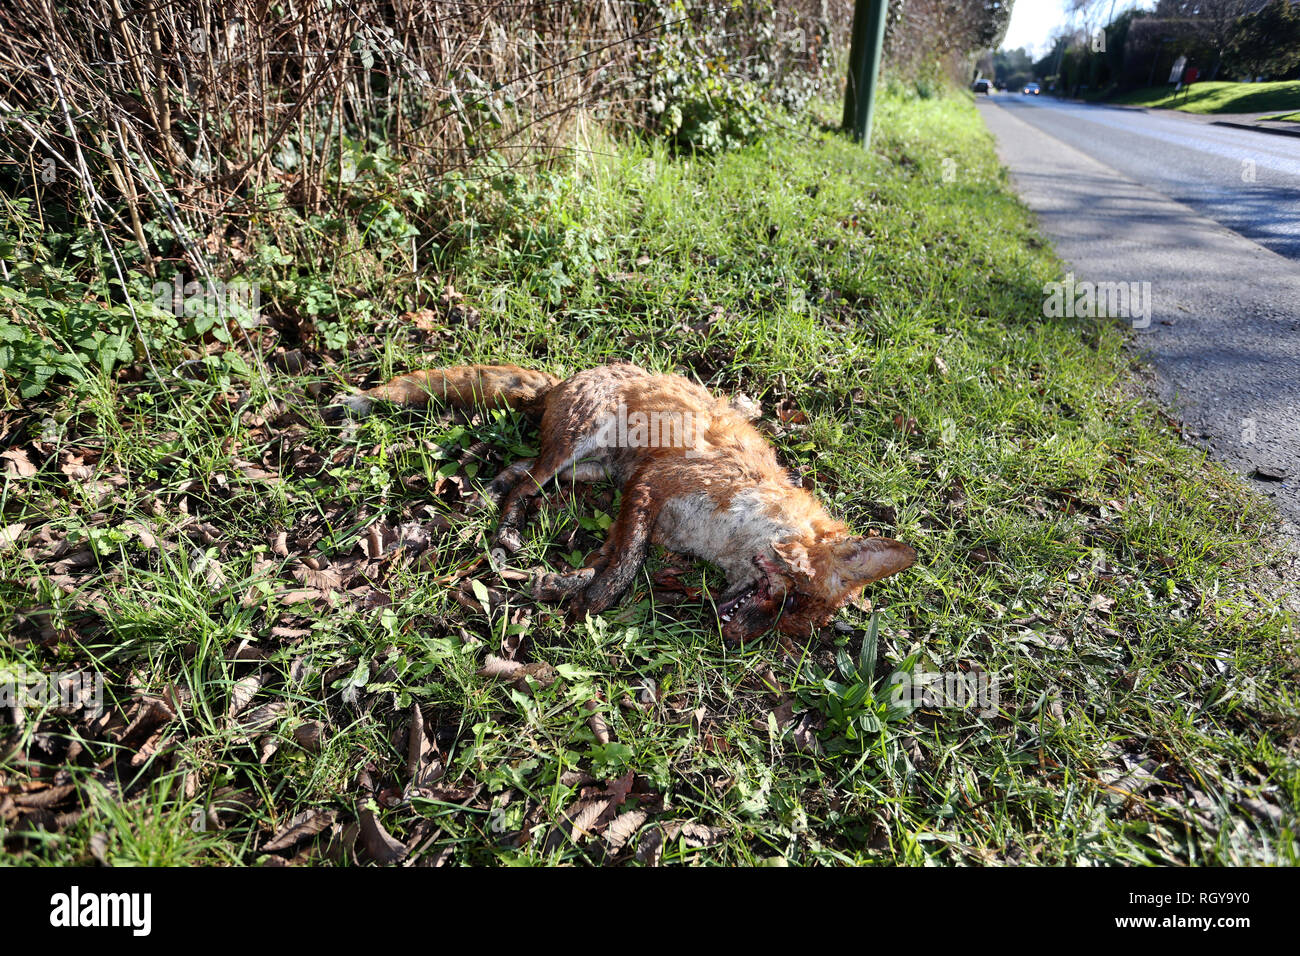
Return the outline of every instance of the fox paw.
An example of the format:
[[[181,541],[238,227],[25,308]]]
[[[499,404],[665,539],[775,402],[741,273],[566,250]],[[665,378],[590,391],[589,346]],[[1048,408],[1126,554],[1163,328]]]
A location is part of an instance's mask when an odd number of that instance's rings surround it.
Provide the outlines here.
[[[365,395],[357,394],[339,395],[327,408],[333,410],[329,414],[339,417],[347,415],[357,418],[365,418],[373,411],[374,401]]]
[[[583,569],[569,574],[547,573],[537,576],[533,583],[533,595],[535,600],[547,602],[556,602],[584,589],[594,575],[594,569]],[[580,600],[581,594],[574,596],[574,601]]]
[[[498,546],[510,554],[514,554],[523,547],[522,537],[518,529],[511,526],[502,526],[497,533],[496,541]]]
[[[569,592],[560,585],[561,576],[553,573],[546,573],[537,576],[534,580],[532,586],[533,598],[538,601],[553,603],[559,601]]]

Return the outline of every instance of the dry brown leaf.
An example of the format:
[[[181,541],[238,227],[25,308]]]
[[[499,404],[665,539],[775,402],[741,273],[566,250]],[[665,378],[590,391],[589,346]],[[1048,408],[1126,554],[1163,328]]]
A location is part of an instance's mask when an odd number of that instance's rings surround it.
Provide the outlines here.
[[[55,806],[73,794],[77,790],[75,785],[49,787],[34,791],[14,795],[12,799],[15,806],[26,808],[46,808]]]
[[[308,809],[294,816],[281,827],[266,844],[261,847],[261,852],[276,852],[290,848],[298,843],[323,831],[333,825],[337,813],[333,809],[327,810]]]
[[[484,665],[478,670],[478,676],[486,678],[502,678],[507,679],[514,678],[525,666],[519,662],[507,660],[498,656],[489,654],[485,657]]]
[[[310,721],[295,728],[292,732],[296,743],[303,749],[311,753],[321,753],[322,745],[323,724],[318,721]]]
[[[511,680],[516,689],[525,694],[531,694],[532,689],[528,682],[529,677],[544,687],[548,687],[556,681],[556,672],[552,666],[544,662],[534,662],[522,664],[489,654],[485,659],[484,666],[477,671],[479,677],[507,679]]]
[[[361,547],[367,558],[373,560],[382,556],[384,552],[385,532],[385,527],[381,522],[370,526],[360,540]]]
[[[82,456],[69,451],[65,451],[60,454],[60,472],[73,481],[82,482],[88,482],[93,474],[93,468],[85,462]]]
[[[5,474],[10,477],[17,478],[26,478],[35,475],[37,471],[36,467],[32,464],[25,449],[17,448],[0,453],[0,460],[5,461]]]
[[[321,568],[311,566],[308,561],[314,564],[320,564],[314,559],[304,559],[301,564],[293,569],[292,573],[294,578],[301,584],[308,588],[312,588],[325,595],[342,587],[342,579],[340,569],[335,567]]]
[[[669,839],[674,839],[680,836],[689,848],[700,848],[714,845],[721,841],[729,832],[728,828],[708,826],[693,822],[687,822],[680,825],[679,833],[672,833]],[[672,823],[668,827],[673,828]]]
[[[787,698],[778,705],[772,712],[772,714],[778,727],[783,728],[790,724],[794,719],[794,715],[795,698]]]
[[[423,788],[435,782],[442,776],[444,769],[436,754],[436,750],[429,741],[425,732],[423,716],[417,704],[412,704],[412,720],[408,738],[408,751],[407,774],[410,788]]]
[[[160,750],[173,741],[171,736],[164,737],[165,730],[160,729],[145,741],[132,756],[129,762],[130,766],[135,767],[143,766]]]
[[[644,810],[634,809],[617,816],[609,825],[604,834],[605,839],[610,849],[614,851],[620,850],[645,822],[649,816]]]
[[[245,478],[251,481],[267,481],[276,484],[282,480],[280,475],[249,462],[243,461],[235,461],[235,466]]]
[[[778,405],[776,409],[777,416],[782,423],[793,425],[800,425],[808,423],[808,417],[803,411],[787,399],[783,399]]]
[[[287,711],[289,705],[282,701],[274,701],[259,706],[244,713],[238,723],[239,727],[250,734],[257,734],[271,729],[278,721],[281,715]]]
[[[635,773],[630,770],[623,776],[607,783],[607,788],[603,795],[612,797],[615,802],[615,807],[622,805],[632,791],[635,783]]]
[[[1089,603],[1089,608],[1098,612],[1109,617],[1116,600],[1099,593],[1092,596]]]
[[[656,867],[660,865],[663,851],[664,835],[662,827],[656,826],[642,832],[635,855],[638,862],[650,867]]]
[[[791,734],[791,738],[798,752],[808,754],[821,754],[822,746],[816,734],[815,722],[811,713],[805,713]]]
[[[275,353],[268,358],[267,363],[277,370],[292,374],[300,374],[309,364],[308,358],[301,349],[286,350],[278,349]],[[254,418],[259,417],[246,412],[243,417],[248,418]]]
[[[308,636],[313,632],[308,628],[298,628],[278,625],[271,628],[271,635],[275,637],[294,639]]]
[[[93,858],[102,865],[106,866],[110,865],[107,857],[108,843],[108,837],[103,831],[97,831],[91,837],[89,841],[89,848]]]
[[[400,545],[416,552],[423,551],[430,547],[433,541],[434,534],[440,531],[447,530],[448,522],[439,514],[440,522],[433,522],[427,527],[419,522],[411,521],[402,523],[396,530],[397,537]]]
[[[143,521],[137,520],[128,520],[121,525],[121,530],[138,538],[142,546],[150,551],[159,549],[159,543],[151,526]]]
[[[50,566],[53,573],[59,575],[93,566],[96,562],[95,554],[90,548],[83,548],[68,555]]]
[[[289,553],[287,546],[287,533],[284,531],[280,531],[270,538],[269,542],[272,552],[278,556],[283,557],[287,557]]]
[[[600,798],[581,802],[567,812],[566,817],[572,820],[570,835],[576,841],[583,837],[594,836],[607,812],[612,809],[613,801],[608,798]]]
[[[758,420],[762,414],[762,408],[761,403],[742,393],[735,393],[732,397],[730,403],[733,409],[749,420]]]
[[[559,781],[562,787],[581,787],[595,782],[593,778],[586,772],[572,769],[562,773]]]
[[[409,852],[406,846],[391,836],[380,822],[373,811],[363,805],[358,807],[358,819],[360,835],[364,849],[370,858],[383,865],[399,864]]]
[[[232,687],[230,703],[227,712],[227,719],[233,718],[246,708],[258,691],[267,680],[266,672],[260,671],[240,680]]]
[[[265,651],[245,638],[239,644],[230,656],[229,660],[243,662],[254,662],[265,661],[268,656]]]
[[[200,552],[195,549],[191,569],[192,574],[202,579],[210,589],[216,591],[221,589],[226,584],[226,576],[220,561]]]
[[[131,721],[120,733],[116,740],[118,743],[129,746],[135,741],[151,734],[160,724],[176,718],[176,713],[173,707],[163,699],[154,697],[146,697],[136,701],[130,714]]]
[[[14,523],[0,529],[0,551],[5,550],[13,546],[26,529],[27,525],[24,523]]]
[[[602,703],[599,699],[594,698],[585,702],[584,707],[591,713],[587,720],[588,725],[599,744],[607,744],[611,741],[611,737],[608,725],[599,711]]]
[[[440,314],[434,310],[428,308],[404,313],[401,317],[402,320],[410,323],[423,332],[436,334],[442,326]]]
[[[547,662],[530,662],[524,665],[521,673],[517,675],[513,683],[515,688],[524,694],[531,695],[532,687],[529,683],[529,677],[543,688],[548,687],[555,683],[557,676],[555,669]]]
[[[422,766],[426,755],[431,748],[424,732],[424,721],[422,713],[417,703],[413,703],[411,709],[411,722],[408,737],[408,749],[407,772],[408,779],[414,780]]]
[[[437,802],[462,804],[467,803],[477,797],[482,788],[482,784],[476,784],[471,787],[427,787],[415,789],[410,792],[409,796]]]

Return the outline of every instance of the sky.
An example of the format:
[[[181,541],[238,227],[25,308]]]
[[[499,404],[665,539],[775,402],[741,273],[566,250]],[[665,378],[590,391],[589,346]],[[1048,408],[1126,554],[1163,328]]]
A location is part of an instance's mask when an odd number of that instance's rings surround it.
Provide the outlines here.
[[[1068,22],[1069,16],[1067,12],[1068,0],[1015,0],[1008,32],[1002,46],[1006,49],[1013,49],[1024,46],[1033,56],[1040,56],[1047,52],[1053,33]],[[1115,0],[1114,9],[1116,14],[1131,6],[1152,7],[1155,3],[1130,0]],[[1105,12],[1109,13],[1111,5],[1107,2]]]

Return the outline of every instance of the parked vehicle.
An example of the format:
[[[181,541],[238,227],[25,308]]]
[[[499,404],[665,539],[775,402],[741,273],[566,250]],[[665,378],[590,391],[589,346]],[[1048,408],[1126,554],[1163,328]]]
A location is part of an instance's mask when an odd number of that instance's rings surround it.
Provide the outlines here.
[[[972,90],[976,93],[990,94],[990,80],[982,78],[975,81],[972,85]]]

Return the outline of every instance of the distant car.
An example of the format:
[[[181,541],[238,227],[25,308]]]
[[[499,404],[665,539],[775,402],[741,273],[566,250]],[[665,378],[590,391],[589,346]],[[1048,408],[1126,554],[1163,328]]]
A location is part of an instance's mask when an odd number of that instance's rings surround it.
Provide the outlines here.
[[[1028,95],[1040,95],[1040,88],[1038,83],[1029,83],[1023,88],[1022,93]]]
[[[990,94],[990,83],[988,79],[977,79],[972,86],[972,90],[976,93]]]

